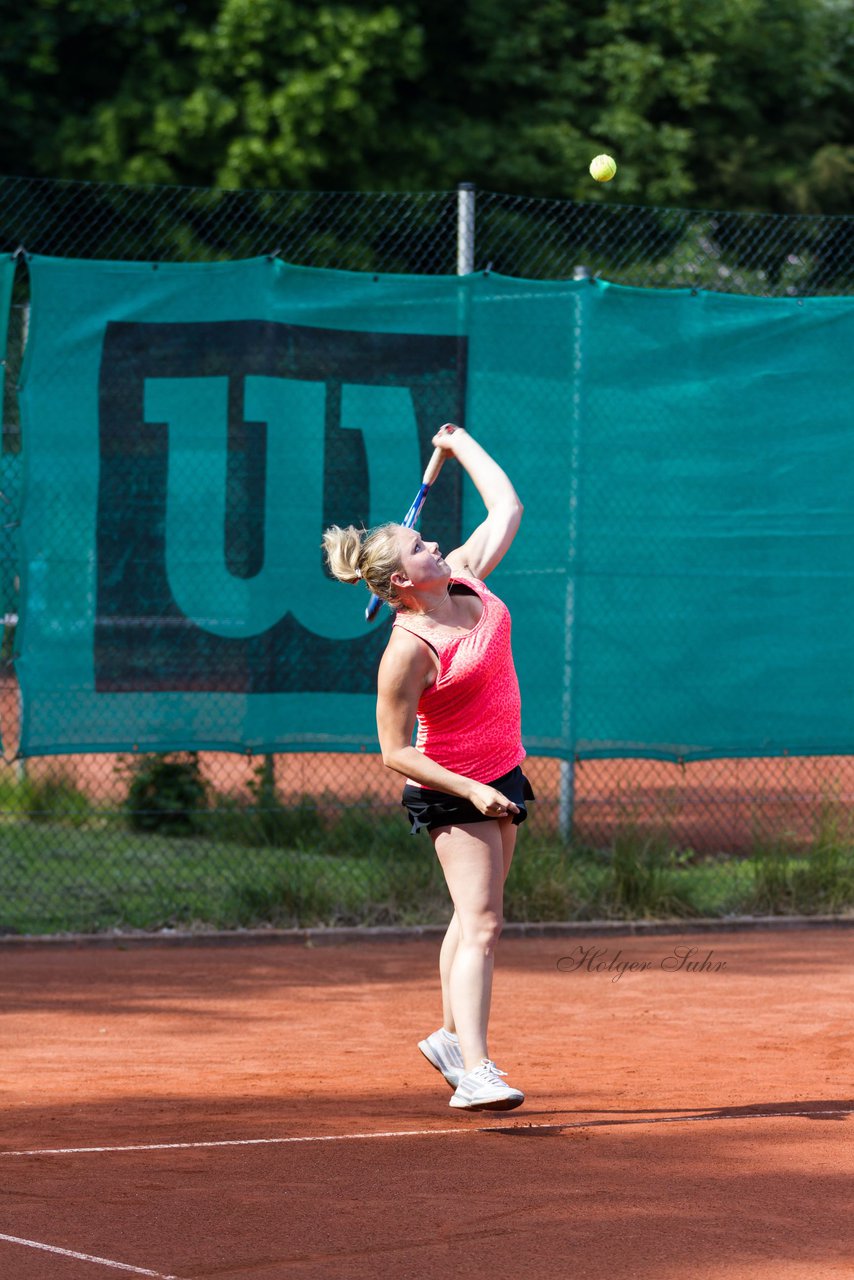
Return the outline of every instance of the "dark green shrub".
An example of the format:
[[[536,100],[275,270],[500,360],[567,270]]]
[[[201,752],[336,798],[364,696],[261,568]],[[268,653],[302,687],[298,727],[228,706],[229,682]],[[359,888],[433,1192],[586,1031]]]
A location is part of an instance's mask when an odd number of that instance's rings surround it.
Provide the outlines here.
[[[162,754],[149,754],[123,762],[120,767],[128,779],[128,791],[122,807],[132,830],[171,836],[186,836],[201,831],[203,823],[202,817],[208,805],[208,787],[202,775],[197,752]]]

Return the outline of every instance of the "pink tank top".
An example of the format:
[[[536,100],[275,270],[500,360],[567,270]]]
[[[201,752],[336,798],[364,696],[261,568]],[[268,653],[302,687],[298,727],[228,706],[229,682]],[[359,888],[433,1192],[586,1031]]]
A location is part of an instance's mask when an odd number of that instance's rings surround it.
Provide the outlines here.
[[[422,693],[417,709],[418,725],[415,747],[444,768],[480,782],[491,782],[515,768],[526,756],[521,741],[521,707],[519,687],[511,651],[511,622],[508,608],[481,581],[455,576],[448,585],[460,584],[471,589],[482,600],[482,615],[471,631],[460,633],[432,627],[417,614],[397,613],[394,624],[420,637],[438,654],[439,672],[435,682]]]

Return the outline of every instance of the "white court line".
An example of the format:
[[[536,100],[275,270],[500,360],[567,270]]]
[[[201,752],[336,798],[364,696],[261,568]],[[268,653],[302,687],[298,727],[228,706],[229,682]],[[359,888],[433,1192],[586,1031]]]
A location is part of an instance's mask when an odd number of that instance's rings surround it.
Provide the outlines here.
[[[30,1156],[184,1150],[362,1140],[377,1138],[393,1138],[505,1132],[520,1132],[543,1130],[564,1130],[601,1127],[724,1120],[807,1117],[852,1115],[852,1108],[829,1108],[818,1110],[749,1113],[725,1116],[712,1113],[620,1119],[609,1119],[533,1125],[518,1124],[472,1128],[435,1129],[315,1136],[158,1144],[143,1144],[130,1146],[66,1148],[0,1152],[0,1157],[25,1157]],[[120,1262],[6,1234],[0,1232],[0,1240],[157,1280],[181,1280],[177,1277]]]
[[[179,1276],[167,1275],[151,1270],[116,1261],[39,1242],[0,1233],[0,1240],[59,1255],[96,1264],[142,1276],[152,1277],[156,1280],[179,1280]]]
[[[318,1135],[150,1144],[0,1151],[0,1159],[55,1155],[128,1153],[149,1151],[198,1150],[239,1147],[339,1142],[395,1138],[482,1134],[505,1132],[525,1133],[540,1130],[565,1130],[682,1123],[749,1120],[854,1115],[851,1107],[829,1107],[822,1109],[772,1111],[726,1114],[710,1112],[664,1116],[636,1116],[628,1118],[590,1119],[572,1122],[557,1121],[540,1124],[517,1123],[466,1128],[461,1127],[326,1135]]]
[[[306,1143],[353,1141],[377,1138],[396,1138],[426,1136],[437,1136],[490,1131],[482,1129],[452,1128],[342,1134],[334,1135],[317,1135],[270,1138],[222,1140],[194,1142],[46,1149],[32,1149],[17,1151],[0,1151],[0,1158],[97,1153],[119,1153],[123,1152],[185,1150]]]

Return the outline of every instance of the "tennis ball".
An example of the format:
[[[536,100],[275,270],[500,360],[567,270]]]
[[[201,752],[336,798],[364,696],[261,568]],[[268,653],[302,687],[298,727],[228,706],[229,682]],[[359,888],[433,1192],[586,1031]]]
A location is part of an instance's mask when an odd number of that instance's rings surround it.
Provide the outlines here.
[[[615,176],[617,169],[616,163],[610,155],[602,154],[595,157],[590,163],[589,170],[592,177],[599,182],[606,182],[611,180]]]

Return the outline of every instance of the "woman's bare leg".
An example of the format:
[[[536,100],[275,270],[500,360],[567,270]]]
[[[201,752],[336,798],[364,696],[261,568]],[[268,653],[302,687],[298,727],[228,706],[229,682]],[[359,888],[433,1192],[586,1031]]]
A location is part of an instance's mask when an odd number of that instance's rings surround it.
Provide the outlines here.
[[[459,940],[459,925],[455,911],[450,921],[440,949],[439,968],[442,993],[443,1017],[443,1025],[446,1030],[453,1033],[456,1029],[450,997],[450,975]]]
[[[509,820],[442,828],[432,834],[455,909],[441,949],[440,958],[445,1028],[458,1034],[466,1071],[473,1070],[483,1058],[488,1058],[487,1031],[491,1000],[495,948],[500,935],[503,916],[503,885],[510,866],[515,845],[516,829]]]

